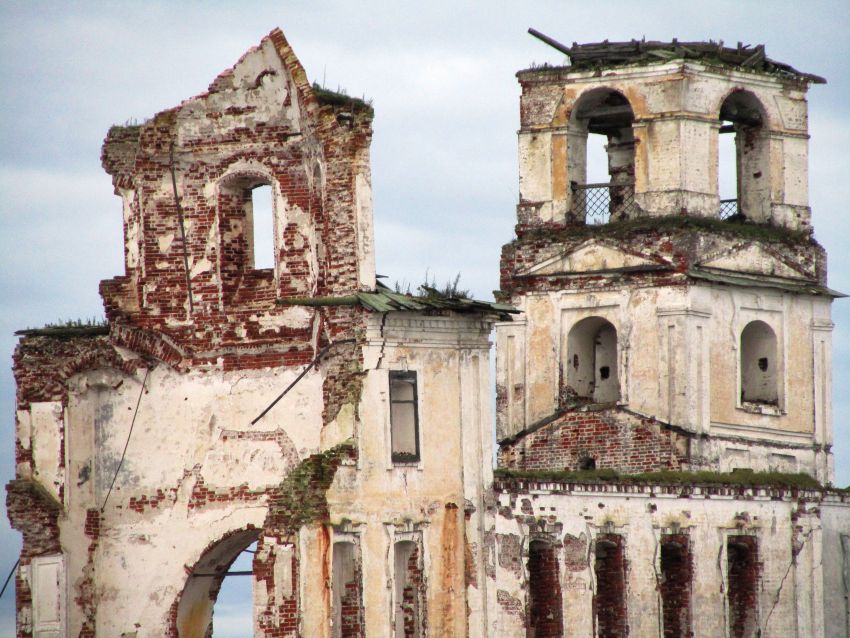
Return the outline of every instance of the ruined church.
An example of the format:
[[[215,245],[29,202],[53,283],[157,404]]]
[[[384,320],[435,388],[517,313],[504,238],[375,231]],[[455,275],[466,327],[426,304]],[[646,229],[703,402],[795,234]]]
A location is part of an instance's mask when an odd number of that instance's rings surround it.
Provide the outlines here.
[[[807,187],[807,88],[825,80],[766,57],[764,48],[675,41],[559,45],[570,63],[520,70],[519,200],[515,235],[502,250],[500,288],[492,302],[427,288],[404,295],[376,279],[369,151],[374,110],[365,102],[312,85],[281,31],[274,30],[199,95],[140,124],[109,129],[101,160],[123,205],[125,271],[100,284],[107,325],[23,330],[13,361],[17,385],[16,478],[7,485],[8,516],[24,540],[15,580],[18,638],[204,638],[216,635],[216,598],[238,555],[251,550],[252,622],[244,634],[268,637],[576,637],[835,638],[848,635],[850,583],[850,494],[832,488],[831,301],[842,294],[827,288],[826,254],[813,237]],[[722,137],[734,138],[737,192],[719,193],[718,151]],[[604,142],[609,179],[590,183],[588,145]],[[260,192],[271,198],[272,224],[264,234],[255,218]],[[491,417],[490,334],[496,334],[496,423]],[[259,257],[265,246],[273,252],[268,268]]]

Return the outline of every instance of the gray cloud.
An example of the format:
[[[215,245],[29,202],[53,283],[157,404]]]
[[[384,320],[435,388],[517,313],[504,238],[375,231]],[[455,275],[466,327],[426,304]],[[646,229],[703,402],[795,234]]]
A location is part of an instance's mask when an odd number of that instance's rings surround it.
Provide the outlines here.
[[[829,85],[811,88],[811,194],[817,236],[830,252],[830,285],[850,292],[850,231],[844,217],[849,194],[850,123],[849,11],[846,0],[800,4],[797,0],[765,3],[714,2],[544,2],[534,3],[434,2],[418,5],[385,2],[103,3],[4,2],[0,7],[0,199],[0,344],[7,364],[0,366],[0,479],[12,478],[14,392],[9,368],[13,329],[59,319],[102,314],[96,291],[98,280],[122,273],[120,204],[99,166],[100,144],[110,124],[145,118],[206,89],[210,81],[276,25],[284,30],[312,79],[373,99],[376,110],[373,163],[378,270],[392,278],[420,282],[426,267],[442,281],[462,271],[463,281],[482,297],[498,286],[498,255],[501,244],[511,240],[517,194],[516,147],[518,88],[513,73],[533,62],[562,62],[563,56],[524,33],[531,25],[565,42],[639,38],[723,39],[727,42],[766,43],[768,56],[829,78]],[[850,396],[850,301],[835,303],[835,449],[839,484],[850,483]],[[0,522],[0,578],[15,560],[19,536]],[[13,609],[9,594],[0,603],[0,633],[10,632]]]

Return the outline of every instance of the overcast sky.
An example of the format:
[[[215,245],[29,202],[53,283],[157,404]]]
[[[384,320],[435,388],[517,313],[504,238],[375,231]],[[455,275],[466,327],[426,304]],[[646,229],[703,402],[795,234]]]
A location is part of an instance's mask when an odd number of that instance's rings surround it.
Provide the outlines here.
[[[10,371],[14,330],[64,319],[103,317],[97,282],[123,273],[120,203],[99,163],[100,146],[109,125],[144,119],[206,89],[210,81],[276,26],[282,28],[312,80],[374,101],[375,113],[372,167],[378,273],[418,284],[427,269],[442,282],[461,272],[461,283],[486,300],[498,286],[499,247],[511,239],[517,198],[516,140],[519,89],[513,73],[533,62],[562,63],[563,56],[525,33],[532,26],[565,43],[638,38],[764,43],[769,57],[826,77],[830,83],[810,90],[810,188],[816,238],[830,251],[830,287],[850,292],[850,224],[847,219],[850,163],[850,4],[847,0],[754,2],[712,0],[708,2],[528,2],[518,3],[438,2],[304,2],[16,2],[5,0],[0,6],[0,354],[0,480],[13,478],[14,388]],[[834,373],[837,484],[850,483],[850,299],[834,305]],[[10,529],[3,510],[0,522],[0,579],[4,579],[18,555],[19,535]],[[0,635],[10,635],[14,615],[10,592],[0,602]]]

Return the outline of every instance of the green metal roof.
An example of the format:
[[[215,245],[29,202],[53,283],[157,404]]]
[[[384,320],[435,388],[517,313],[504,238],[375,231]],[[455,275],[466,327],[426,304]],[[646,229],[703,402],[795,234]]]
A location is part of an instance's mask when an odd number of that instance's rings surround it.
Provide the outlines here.
[[[340,305],[360,305],[373,312],[388,312],[407,311],[416,312],[442,310],[463,313],[497,314],[503,319],[509,319],[509,315],[520,313],[517,309],[507,304],[444,295],[435,289],[424,287],[427,294],[417,296],[395,292],[378,281],[377,290],[369,292],[358,292],[352,295],[336,297],[278,298],[277,303],[283,305],[327,306]]]

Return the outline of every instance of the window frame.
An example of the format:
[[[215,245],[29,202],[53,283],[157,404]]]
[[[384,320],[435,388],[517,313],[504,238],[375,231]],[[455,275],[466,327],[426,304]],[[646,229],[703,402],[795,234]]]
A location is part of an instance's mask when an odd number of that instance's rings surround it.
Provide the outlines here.
[[[390,370],[388,375],[389,433],[389,444],[390,460],[393,466],[404,465],[418,465],[422,459],[420,439],[418,376],[416,371],[406,370]],[[394,439],[393,408],[394,404],[413,405],[413,433],[415,449],[415,454],[400,453],[394,450]],[[411,382],[413,393],[412,399],[395,399],[393,395],[393,385],[395,381]]]

